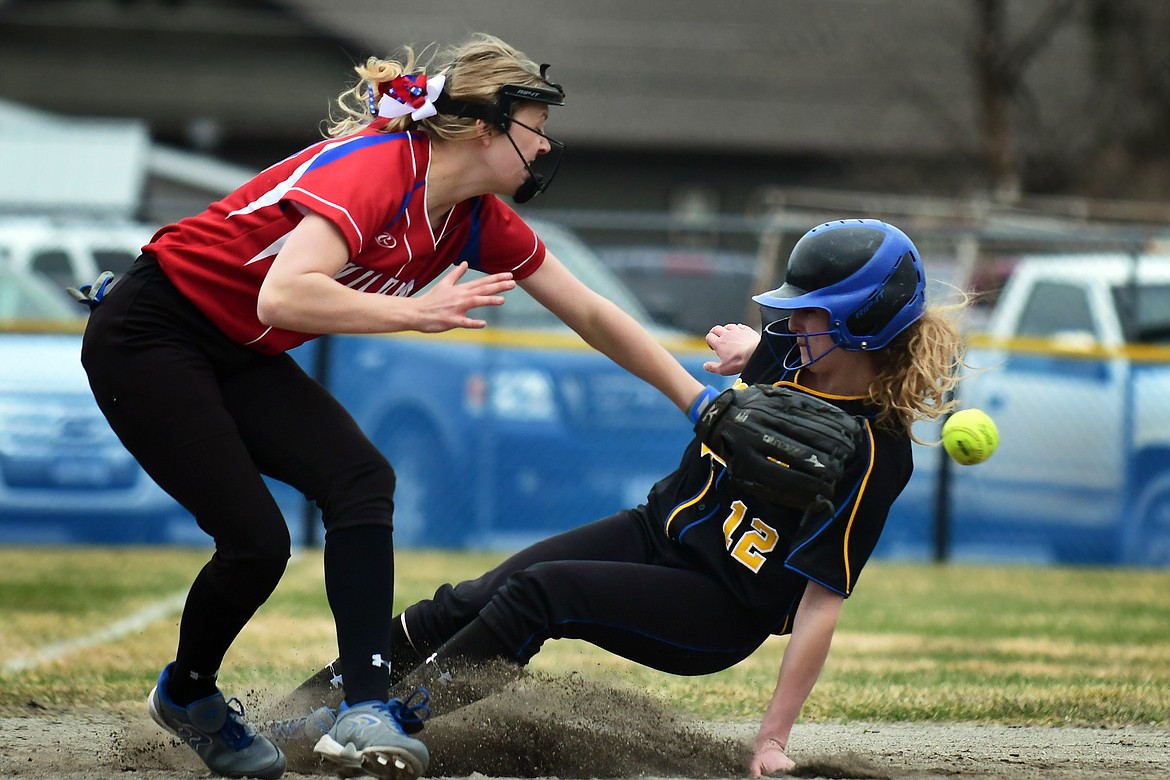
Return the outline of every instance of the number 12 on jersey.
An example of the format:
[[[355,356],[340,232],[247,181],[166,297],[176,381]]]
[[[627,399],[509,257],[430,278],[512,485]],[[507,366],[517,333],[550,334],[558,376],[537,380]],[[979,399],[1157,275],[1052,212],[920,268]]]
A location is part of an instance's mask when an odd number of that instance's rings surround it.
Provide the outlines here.
[[[736,541],[735,534],[746,518],[747,508],[743,502],[737,500],[732,503],[732,511],[722,524],[725,545],[734,559],[754,572],[758,572],[766,560],[766,555],[775,548],[779,540],[778,532],[758,518],[751,518],[750,528],[744,531]]]

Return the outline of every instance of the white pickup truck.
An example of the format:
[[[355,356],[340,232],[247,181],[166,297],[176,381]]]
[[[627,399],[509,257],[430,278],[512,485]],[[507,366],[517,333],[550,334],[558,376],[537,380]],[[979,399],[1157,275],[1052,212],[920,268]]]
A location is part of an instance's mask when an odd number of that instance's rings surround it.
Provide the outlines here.
[[[59,288],[92,283],[99,273],[108,269],[119,276],[125,273],[157,229],[149,224],[126,221],[55,219],[48,217],[0,217],[0,267],[7,267],[21,273],[32,272],[48,277]]]
[[[995,554],[1069,562],[1170,565],[1170,257],[1106,255],[1021,258],[1003,290],[982,333],[971,336],[968,360],[974,368],[959,389],[963,406],[983,409],[994,418],[1001,432],[1001,446],[990,460],[975,467],[941,466],[939,448],[916,448],[916,474],[890,521],[891,545],[927,533],[936,516],[939,477],[949,476],[950,549],[957,555]],[[920,435],[938,440],[936,425]]]

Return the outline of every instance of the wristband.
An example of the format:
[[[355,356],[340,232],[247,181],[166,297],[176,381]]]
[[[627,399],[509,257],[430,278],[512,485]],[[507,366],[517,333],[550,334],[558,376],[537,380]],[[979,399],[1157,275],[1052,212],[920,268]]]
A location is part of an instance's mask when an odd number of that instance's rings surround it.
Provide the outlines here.
[[[714,387],[707,385],[698,395],[692,404],[687,414],[688,418],[693,425],[697,423],[703,412],[710,403],[719,393]]]

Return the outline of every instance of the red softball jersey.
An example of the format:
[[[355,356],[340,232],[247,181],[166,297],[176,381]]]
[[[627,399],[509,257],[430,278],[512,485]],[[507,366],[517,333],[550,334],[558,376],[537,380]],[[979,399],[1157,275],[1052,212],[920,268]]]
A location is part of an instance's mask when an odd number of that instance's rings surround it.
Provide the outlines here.
[[[321,141],[274,165],[201,213],[160,229],[143,250],[155,255],[171,282],[232,339],[268,355],[285,351],[318,336],[262,325],[257,316],[258,292],[275,256],[307,211],[318,214],[337,226],[349,246],[350,261],[334,277],[348,287],[375,294],[410,296],[458,262],[467,261],[470,268],[487,274],[510,271],[517,280],[529,276],[544,262],[544,243],[513,210],[492,194],[457,203],[436,231],[427,220],[426,197],[431,148],[429,136],[416,132],[383,133],[381,120],[353,135]]]

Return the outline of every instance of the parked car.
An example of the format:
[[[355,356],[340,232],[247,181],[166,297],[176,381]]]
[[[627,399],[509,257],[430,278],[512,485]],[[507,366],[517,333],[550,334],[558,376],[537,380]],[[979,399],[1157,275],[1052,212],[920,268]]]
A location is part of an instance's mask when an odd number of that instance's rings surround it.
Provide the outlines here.
[[[322,378],[394,464],[398,475],[395,518],[397,544],[508,548],[642,502],[653,481],[671,471],[692,431],[684,416],[659,393],[590,348],[519,288],[507,294],[507,305],[478,312],[491,323],[485,331],[326,337],[293,351],[310,372],[325,368]],[[0,294],[0,539],[7,541],[177,542],[207,543],[191,517],[146,477],[109,428],[92,399],[79,358],[84,309],[60,294],[65,277],[51,282],[8,268]],[[650,328],[706,383],[723,381],[702,371],[706,344],[675,330],[657,327],[640,303],[576,236],[557,225],[533,221],[553,252],[580,278]],[[319,524],[294,489],[270,480],[296,541],[319,539]],[[71,262],[85,255],[86,237],[60,236],[55,245],[76,247]],[[90,281],[103,268],[71,266],[69,282]],[[34,257],[35,253],[18,254],[0,229],[0,255]],[[138,253],[131,241],[125,256]]]
[[[128,269],[153,234],[154,228],[148,224],[118,220],[83,220],[43,217],[12,217],[0,219],[0,265],[19,271],[36,273],[46,277],[62,292],[65,287],[91,283],[103,270],[109,270],[119,276]]]
[[[485,330],[420,335],[340,336],[308,343],[293,353],[312,370],[326,346],[325,382],[393,463],[398,476],[395,498],[396,544],[403,545],[511,548],[643,502],[652,483],[675,468],[692,431],[687,419],[655,389],[621,369],[590,347],[519,288],[508,293],[506,305],[478,311],[490,324]],[[701,370],[709,351],[701,340],[674,330],[655,326],[642,305],[575,235],[556,224],[531,220],[551,251],[586,283],[652,329],[695,375],[717,385],[721,380]]]
[[[0,266],[0,540],[6,543],[117,542],[165,541],[173,538],[174,526],[194,525],[193,520],[145,474],[115,436],[94,401],[79,360],[84,309],[68,300],[55,285],[36,275]]]
[[[754,290],[757,259],[753,253],[733,250],[632,245],[599,247],[597,251],[603,262],[637,297],[656,322],[699,336],[705,335],[712,325],[752,320],[755,309],[750,296],[776,285]]]
[[[1170,565],[1170,417],[1165,408],[1170,395],[1170,256],[1086,255],[1020,258],[988,318],[986,333],[972,335],[968,360],[973,369],[959,388],[963,406],[983,409],[998,423],[1000,448],[987,462],[967,468],[942,461],[938,449],[916,448],[914,476],[896,505],[882,542],[890,552],[930,544],[941,465],[949,481],[951,546],[955,555],[1080,563]],[[938,440],[937,424],[919,428],[921,438]]]

